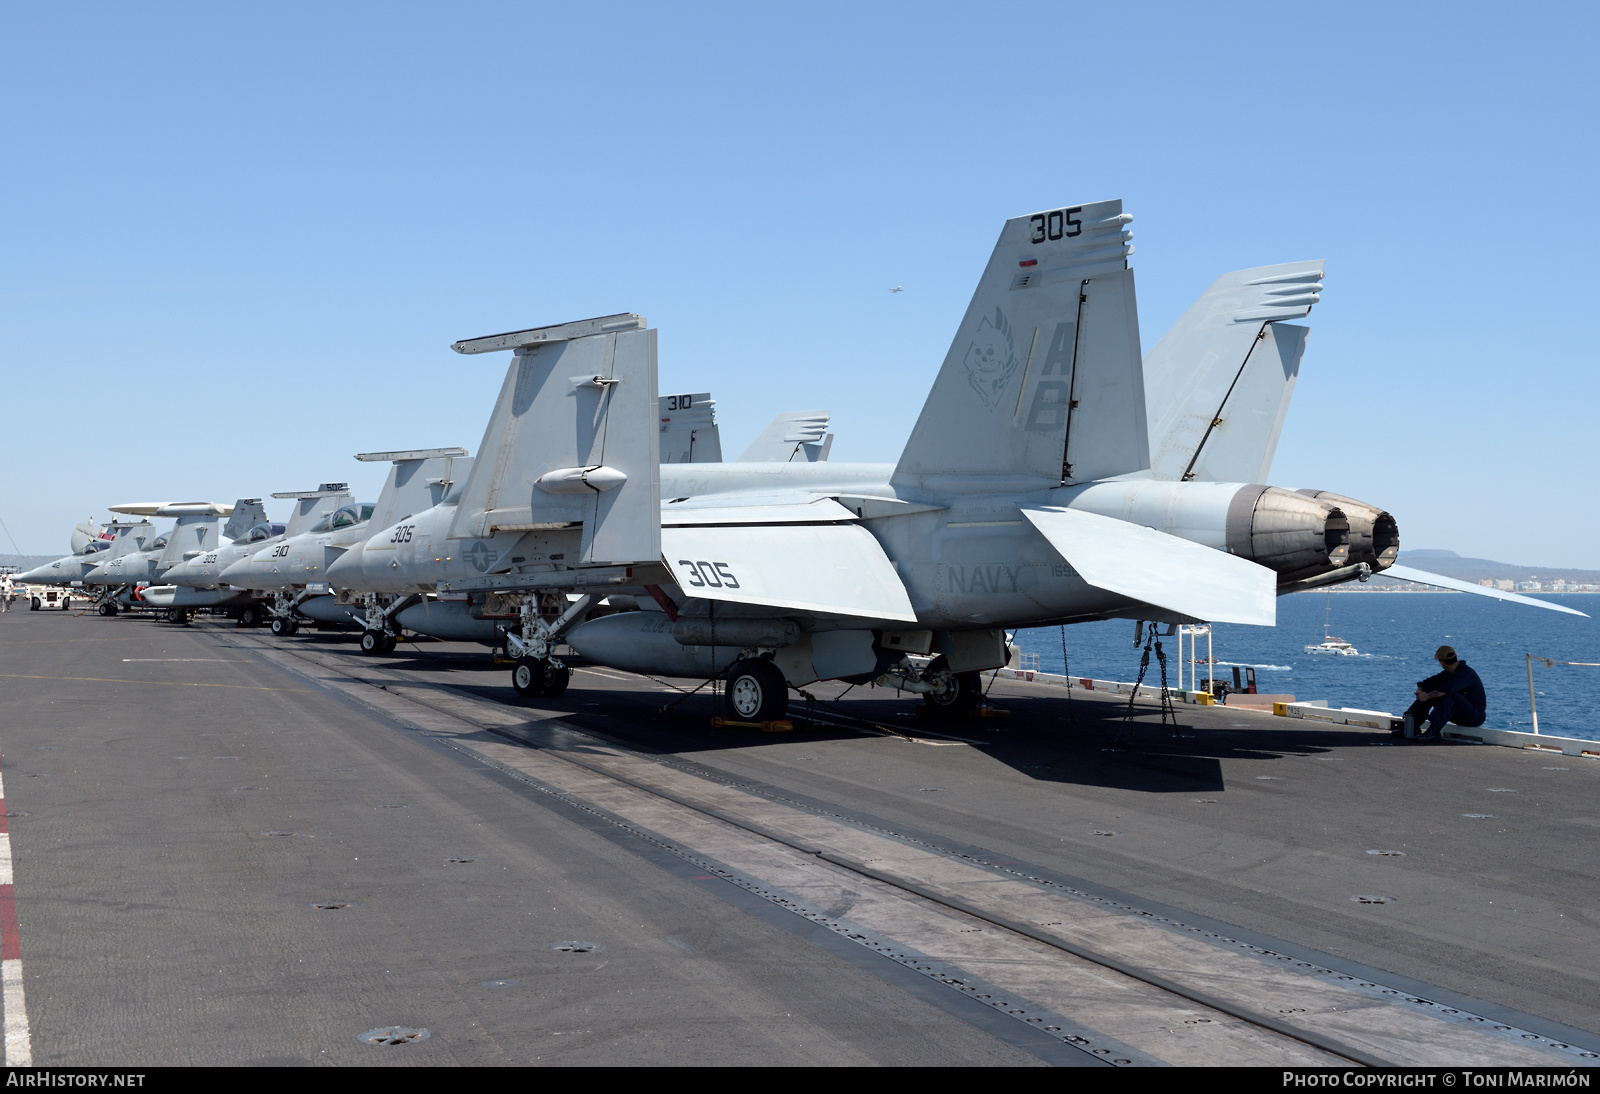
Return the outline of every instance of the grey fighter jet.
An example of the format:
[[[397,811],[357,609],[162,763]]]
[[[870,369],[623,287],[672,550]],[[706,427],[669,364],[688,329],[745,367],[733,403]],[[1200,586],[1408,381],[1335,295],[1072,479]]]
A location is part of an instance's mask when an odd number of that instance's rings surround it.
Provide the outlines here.
[[[266,602],[270,597],[264,589],[259,596],[221,581],[222,572],[230,566],[280,542],[303,533],[343,505],[354,500],[346,483],[323,483],[316,490],[273,493],[275,499],[290,499],[296,502],[287,523],[263,520],[214,550],[202,552],[165,572],[162,579],[172,587],[146,590],[143,599],[162,607],[188,609],[203,606],[237,607],[239,624],[253,627],[273,614]]]
[[[175,523],[172,529],[150,541],[141,548],[109,558],[85,577],[85,583],[99,585],[109,590],[102,599],[102,605],[143,603],[142,589],[160,581],[167,571],[211,547],[230,534],[239,534],[257,520],[266,517],[258,499],[241,499],[233,505],[210,502],[156,503],[128,503],[110,508],[112,512],[135,515],[175,517]],[[115,614],[111,607],[103,607],[103,614]],[[229,517],[225,526],[222,517]]]
[[[1299,335],[1271,324],[1305,315],[1318,298],[1320,262],[1224,284],[1149,368],[1171,368],[1194,389],[1147,402],[1125,213],[1116,201],[1053,209],[1007,222],[905,449],[895,466],[811,462],[662,465],[648,438],[655,401],[655,334],[641,317],[625,314],[456,343],[460,353],[515,353],[471,476],[444,507],[382,531],[329,566],[331,582],[359,566],[363,581],[451,594],[482,592],[519,623],[506,637],[519,694],[560,693],[567,671],[552,654],[559,638],[593,661],[639,672],[727,678],[731,713],[750,722],[780,717],[790,689],[819,679],[874,680],[922,696],[934,710],[959,711],[979,700],[979,672],[1006,663],[1005,630],[1113,617],[1167,623],[1211,621],[1272,625],[1279,593],[1360,578],[1389,566],[1398,547],[1397,525],[1380,508],[1322,492],[1296,492],[1251,481],[1265,461],[1244,467],[1228,455],[1260,450],[1282,420],[1240,424],[1229,403],[1234,390],[1248,411],[1284,398]],[[636,594],[647,609],[583,621],[601,594]],[[1240,350],[1208,360],[1179,351],[1186,338],[1220,339]],[[1281,375],[1254,396],[1251,366],[1275,360]],[[1231,446],[1226,438],[1255,429],[1256,443]],[[1163,446],[1152,453],[1151,409]]]

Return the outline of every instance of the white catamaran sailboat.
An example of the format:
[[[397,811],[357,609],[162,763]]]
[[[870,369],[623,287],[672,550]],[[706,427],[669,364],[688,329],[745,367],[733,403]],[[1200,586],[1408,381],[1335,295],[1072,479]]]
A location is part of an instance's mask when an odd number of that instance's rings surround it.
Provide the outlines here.
[[[1305,646],[1305,651],[1312,654],[1340,656],[1359,656],[1359,651],[1355,646],[1344,639],[1333,636],[1329,633],[1331,613],[1331,591],[1326,598],[1323,642]]]

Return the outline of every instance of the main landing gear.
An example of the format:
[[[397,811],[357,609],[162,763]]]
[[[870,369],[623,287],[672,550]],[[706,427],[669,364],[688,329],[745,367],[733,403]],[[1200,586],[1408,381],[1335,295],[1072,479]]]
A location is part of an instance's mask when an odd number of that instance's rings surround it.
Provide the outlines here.
[[[397,636],[373,628],[363,631],[360,641],[360,647],[363,653],[371,655],[386,655],[393,652],[396,648],[399,640]]]
[[[300,624],[296,619],[278,616],[274,616],[269,625],[270,632],[276,637],[286,637],[291,636],[298,632]]]
[[[783,671],[771,662],[761,657],[738,662],[728,670],[728,688],[725,698],[729,717],[742,722],[776,722],[789,708],[789,682],[783,678]]]
[[[572,670],[558,661],[540,657],[520,657],[511,670],[511,685],[523,699],[533,699],[542,695],[553,699],[565,691],[572,680]]]

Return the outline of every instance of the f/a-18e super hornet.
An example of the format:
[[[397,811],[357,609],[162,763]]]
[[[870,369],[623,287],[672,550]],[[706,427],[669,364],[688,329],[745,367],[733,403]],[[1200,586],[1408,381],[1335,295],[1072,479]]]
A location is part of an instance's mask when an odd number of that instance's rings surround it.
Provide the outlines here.
[[[1141,361],[1127,218],[1116,201],[1056,209],[1008,221],[898,464],[746,463],[663,466],[648,439],[655,405],[656,336],[641,317],[626,314],[456,343],[459,353],[515,353],[471,475],[441,511],[387,528],[331,565],[329,580],[358,567],[367,584],[433,585],[438,595],[485,592],[520,624],[505,636],[520,694],[558,693],[567,671],[552,654],[559,638],[593,661],[628,670],[703,678],[726,673],[732,712],[753,722],[779,717],[790,689],[820,679],[873,680],[923,695],[934,709],[961,710],[979,699],[978,673],[1006,663],[1005,630],[1099,619],[1274,624],[1276,595],[1397,569],[1398,525],[1381,508],[1321,491],[1292,491],[1251,481],[1270,458],[1305,336],[1277,323],[1304,315],[1319,298],[1321,263],[1303,263],[1224,277],[1174,329],[1174,344]],[[599,594],[636,592],[647,609],[583,621]],[[481,574],[442,562],[470,555],[493,558]],[[1165,382],[1148,398],[1146,369]]]
[[[85,576],[84,584],[103,587],[99,610],[106,615],[115,615],[120,608],[139,602],[143,588],[159,580],[167,571],[230,534],[237,534],[258,518],[266,517],[258,499],[241,499],[233,505],[210,502],[182,502],[130,503],[111,507],[112,512],[145,517],[158,516],[175,518],[173,529],[152,539],[143,538],[137,549],[107,552],[107,559]],[[130,531],[149,528],[148,522],[130,526]],[[225,526],[222,517],[229,518]]]
[[[222,572],[235,563],[307,531],[336,510],[354,500],[346,483],[323,483],[316,490],[273,493],[272,498],[296,502],[287,522],[282,523],[263,520],[229,542],[199,553],[165,572],[163,579],[168,585],[145,590],[142,598],[156,606],[188,612],[200,607],[225,607],[231,612],[237,608],[239,624],[252,627],[270,616],[269,591],[230,586],[222,580]]]
[[[99,596],[100,590],[87,583],[88,576],[107,560],[141,549],[155,536],[150,522],[120,522],[114,521],[103,526],[92,523],[81,524],[75,527],[71,537],[73,553],[14,576],[17,584],[36,584],[58,586],[85,587],[85,598]],[[107,614],[102,598],[102,614]]]
[[[361,562],[367,543],[356,542],[334,561],[339,565],[337,581],[331,564],[326,576],[333,595],[304,601],[298,609],[322,621],[348,623],[362,627],[362,649],[370,653],[392,652],[403,629],[437,637],[500,644],[507,625],[516,625],[516,612],[500,618],[485,610],[485,597],[466,594],[435,596],[435,580],[423,584],[397,577],[388,545],[376,544],[370,564],[377,580],[369,580]],[[715,417],[715,402],[707,392],[657,397],[659,462],[668,465],[716,463],[721,459],[720,437]],[[779,415],[740,457],[741,461],[825,460],[832,434],[826,434],[827,412],[792,412]],[[448,490],[444,496],[398,501],[374,516],[371,528],[428,525],[453,512],[455,493]],[[447,551],[430,564],[443,572],[486,573],[499,562],[491,547],[476,547],[458,555]],[[456,460],[451,482],[464,481],[472,471],[472,460]],[[371,529],[356,529],[364,542]],[[391,521],[385,514],[391,511],[398,515]]]

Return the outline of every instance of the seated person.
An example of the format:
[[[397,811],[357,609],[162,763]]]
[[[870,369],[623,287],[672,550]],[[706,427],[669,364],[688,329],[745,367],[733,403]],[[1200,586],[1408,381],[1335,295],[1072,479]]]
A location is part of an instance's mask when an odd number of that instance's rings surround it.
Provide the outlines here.
[[[1463,661],[1459,661],[1452,647],[1446,645],[1438,647],[1435,656],[1443,671],[1417,683],[1416,700],[1405,713],[1406,722],[1414,727],[1425,718],[1429,724],[1428,729],[1417,737],[1420,741],[1439,741],[1444,725],[1452,723],[1468,727],[1482,726],[1486,716],[1486,695],[1479,675]]]

